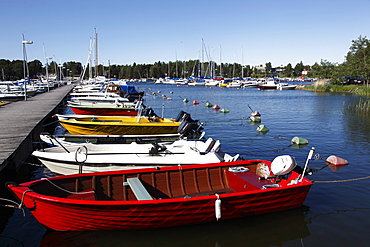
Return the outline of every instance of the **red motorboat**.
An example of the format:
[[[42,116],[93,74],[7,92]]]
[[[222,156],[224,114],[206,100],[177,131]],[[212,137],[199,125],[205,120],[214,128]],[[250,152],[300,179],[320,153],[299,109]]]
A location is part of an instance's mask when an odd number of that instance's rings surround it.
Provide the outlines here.
[[[121,230],[166,227],[202,223],[274,212],[298,207],[303,204],[313,182],[291,170],[295,165],[271,162],[263,160],[248,160],[231,162],[196,165],[178,166],[162,168],[140,169],[62,176],[33,181],[18,185],[11,183],[7,185],[11,190],[21,201],[21,206],[25,205],[40,223],[51,229],[59,231],[110,230]],[[290,167],[286,172],[282,172],[281,167]]]
[[[97,104],[85,105],[79,105],[75,104],[77,105],[69,105],[69,106],[73,112],[77,115],[89,115],[110,116],[136,116],[138,115],[139,109],[131,106],[109,105],[101,105]]]

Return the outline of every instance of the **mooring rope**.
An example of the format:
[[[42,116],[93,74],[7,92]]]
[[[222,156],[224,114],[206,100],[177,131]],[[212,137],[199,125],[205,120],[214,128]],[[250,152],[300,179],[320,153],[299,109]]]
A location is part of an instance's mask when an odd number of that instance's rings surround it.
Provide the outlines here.
[[[43,125],[43,127],[45,127],[56,123],[60,121],[59,120],[55,120],[57,121],[54,121],[50,123]]]
[[[366,177],[357,178],[344,180],[340,180],[326,181],[312,181],[315,183],[334,183],[345,182],[356,181],[365,179],[369,179],[370,177],[370,176],[366,176]]]
[[[59,189],[65,192],[72,194],[84,194],[93,193],[94,191],[77,192],[72,192],[65,189],[55,184],[47,178],[42,178],[42,180],[46,180],[54,186]]]

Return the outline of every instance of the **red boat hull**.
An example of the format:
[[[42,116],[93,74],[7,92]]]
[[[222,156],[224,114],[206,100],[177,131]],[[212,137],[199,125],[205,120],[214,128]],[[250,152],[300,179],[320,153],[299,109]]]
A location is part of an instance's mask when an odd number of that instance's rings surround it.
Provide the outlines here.
[[[23,202],[37,219],[42,224],[54,230],[61,231],[106,230],[122,230],[151,228],[168,227],[216,221],[215,208],[216,195],[194,197],[188,198],[178,198],[138,201],[100,201],[67,199],[41,195],[31,191],[27,193],[28,185],[34,182],[24,183],[21,188],[14,185],[7,185],[20,199],[24,197]],[[274,188],[245,191],[219,195],[221,202],[221,220],[248,216],[268,213],[295,208],[302,205],[312,184],[308,179],[304,178],[302,182],[292,185]],[[229,162],[230,163],[241,164],[246,161]],[[296,178],[298,174],[293,172],[292,179]],[[180,169],[175,166],[164,169]],[[141,169],[149,171],[153,169]],[[69,175],[72,177],[77,175]],[[231,179],[230,183],[234,183]]]
[[[137,110],[128,109],[116,108],[76,108],[72,106],[70,106],[71,110],[77,115],[90,115],[109,116],[137,116],[137,115],[139,111]]]

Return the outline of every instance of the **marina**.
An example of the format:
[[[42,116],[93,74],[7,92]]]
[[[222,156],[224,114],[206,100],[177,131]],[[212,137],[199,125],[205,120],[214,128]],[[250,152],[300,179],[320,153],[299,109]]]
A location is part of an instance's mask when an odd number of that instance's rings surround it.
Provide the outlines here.
[[[309,167],[312,175],[306,177],[314,182],[302,207],[263,215],[245,217],[239,219],[225,220],[204,224],[157,229],[133,231],[55,232],[48,230],[36,220],[27,208],[23,210],[8,208],[2,212],[2,218],[6,220],[1,227],[3,239],[7,243],[22,243],[28,246],[56,246],[60,243],[76,246],[83,244],[88,246],[101,245],[108,242],[112,246],[120,246],[123,241],[134,246],[147,244],[167,246],[185,233],[191,240],[185,240],[178,246],[195,245],[220,245],[239,246],[241,241],[249,245],[260,246],[280,245],[285,246],[324,246],[328,245],[347,246],[350,239],[356,239],[357,246],[367,246],[366,227],[370,222],[365,219],[369,211],[367,205],[370,201],[366,188],[370,181],[367,177],[366,168],[369,162],[367,158],[370,153],[369,119],[365,116],[354,115],[347,110],[362,97],[344,93],[320,93],[298,90],[259,90],[255,88],[238,89],[234,88],[223,88],[191,87],[171,85],[157,85],[141,83],[135,85],[146,92],[145,104],[150,107],[159,115],[163,112],[164,117],[176,117],[180,110],[190,113],[192,118],[198,120],[204,124],[205,137],[220,140],[223,152],[233,155],[239,154],[241,159],[250,160],[256,159],[272,161],[278,155],[289,155],[295,158],[299,166],[303,168],[310,150],[315,147],[315,157],[310,160]],[[56,176],[34,159],[27,159],[19,168],[17,176],[7,176],[5,181],[20,183]],[[336,155],[348,160],[349,164],[339,166],[329,165],[323,160],[332,155]],[[52,107],[48,104],[46,112],[52,111],[71,89],[65,86]],[[206,102],[228,109],[228,114],[206,106]],[[160,96],[153,96],[152,91],[159,91],[173,98],[169,101]],[[248,119],[254,111],[258,111],[260,118],[258,122]],[[71,114],[71,109],[61,107],[60,114]],[[256,131],[261,124],[269,128],[268,132]],[[149,242],[139,237],[142,233],[152,237]],[[342,229],[349,229],[349,233],[344,236],[338,226]],[[56,117],[50,119],[48,115],[46,123],[54,122]],[[169,235],[165,239],[157,237],[164,234]],[[36,97],[51,97],[46,94],[42,94]],[[191,104],[194,100],[200,104]],[[27,104],[31,102],[14,102]],[[185,97],[189,102],[184,102]],[[266,234],[272,237],[266,238]]]

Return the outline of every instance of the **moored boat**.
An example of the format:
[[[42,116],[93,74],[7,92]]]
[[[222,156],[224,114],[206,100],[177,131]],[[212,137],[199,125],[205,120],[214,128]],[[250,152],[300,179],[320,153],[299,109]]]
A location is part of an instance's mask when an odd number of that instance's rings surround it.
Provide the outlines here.
[[[58,115],[59,122],[71,135],[138,135],[161,134],[174,134],[179,133],[183,136],[193,139],[196,139],[202,129],[202,124],[197,120],[193,120],[188,113],[181,111],[180,112],[176,119],[164,118],[156,116],[152,110],[148,107],[148,112],[142,115],[136,117],[124,116],[92,116],[76,115],[68,116]]]
[[[278,83],[277,86],[277,90],[294,90],[296,87],[296,85],[291,85],[287,83]]]
[[[263,83],[258,85],[258,88],[262,90],[275,89],[277,89],[277,85],[278,85],[275,81],[275,80],[271,78],[269,79]]]
[[[211,164],[204,164],[129,170],[60,176],[20,184],[8,183],[8,187],[21,202],[19,208],[26,206],[39,222],[49,228],[58,231],[111,230],[124,230],[167,227],[204,223],[268,213],[300,207],[304,202],[311,186],[312,182],[294,171],[287,172],[285,175],[277,176],[271,173],[271,177],[263,179],[258,174],[258,167],[263,166],[271,168],[275,165],[269,161],[261,160],[246,160]]]
[[[233,161],[237,159],[239,155],[232,156],[226,153],[220,152],[220,142],[210,138],[206,141],[197,141],[179,140],[172,142],[168,142],[145,144],[139,144],[135,142],[128,144],[99,144],[87,143],[76,145],[60,146],[47,148],[34,151],[32,155],[36,157],[51,171],[57,174],[73,174],[85,172],[96,172],[120,170],[138,168],[158,167],[167,166],[196,164],[226,162]]]
[[[141,110],[145,109],[145,105],[142,104],[142,101],[139,101],[135,104],[131,103],[120,103],[116,102],[111,104],[98,104],[100,103],[92,104],[68,104],[68,105],[73,112],[78,115],[89,115],[112,116],[137,116],[140,111]]]
[[[40,136],[40,140],[49,146],[68,146],[78,144],[92,143],[97,144],[126,144],[134,142],[141,144],[146,143],[174,142],[175,141],[181,139],[181,135],[179,133],[173,134],[167,134],[145,135],[51,135],[47,133],[41,133]],[[204,131],[197,139],[202,139],[205,133]]]
[[[3,106],[9,104],[11,102],[4,101],[0,101],[0,106]]]

